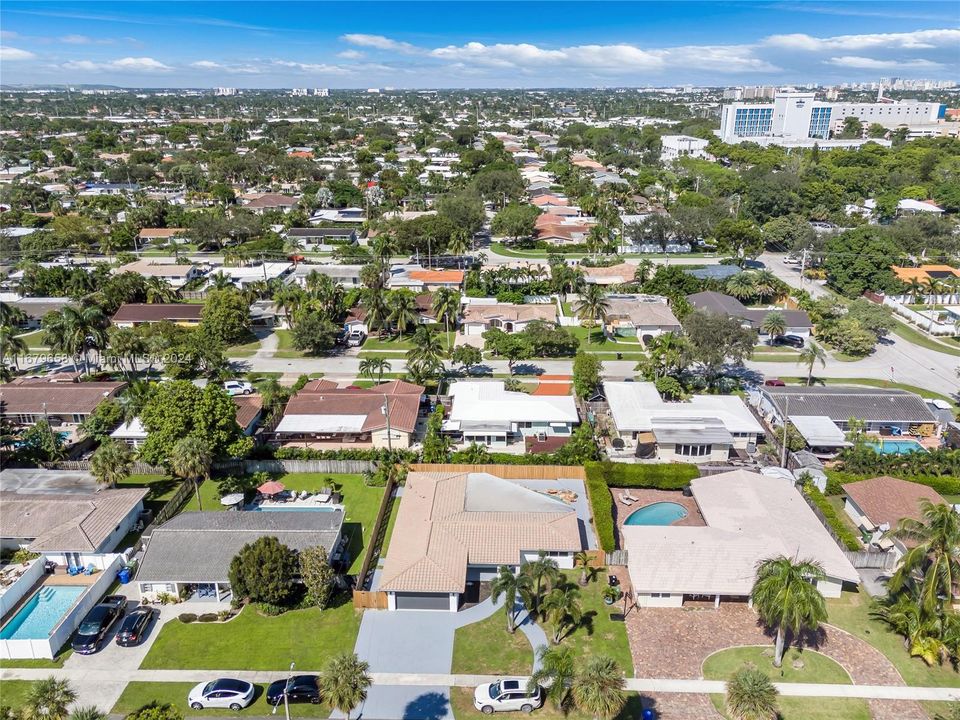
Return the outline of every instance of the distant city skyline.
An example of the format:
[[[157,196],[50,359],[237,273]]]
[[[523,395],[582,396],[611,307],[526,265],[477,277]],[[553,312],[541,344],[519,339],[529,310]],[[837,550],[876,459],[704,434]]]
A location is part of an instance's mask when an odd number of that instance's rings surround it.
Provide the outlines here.
[[[788,84],[876,82],[882,76],[954,81],[960,74],[960,32],[956,2],[675,2],[671,3],[523,2],[196,3],[67,3],[6,0],[0,8],[0,81],[7,84],[101,84],[131,87],[344,88],[482,88]]]

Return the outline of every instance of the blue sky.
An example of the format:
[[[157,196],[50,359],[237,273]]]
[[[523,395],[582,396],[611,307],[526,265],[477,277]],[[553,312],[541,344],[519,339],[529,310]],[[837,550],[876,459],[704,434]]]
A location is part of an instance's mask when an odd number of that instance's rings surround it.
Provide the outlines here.
[[[775,2],[447,2],[47,2],[4,0],[0,8],[0,80],[6,83],[103,83],[137,87],[527,87],[834,82],[869,80],[890,76],[947,79],[960,77],[960,2]]]

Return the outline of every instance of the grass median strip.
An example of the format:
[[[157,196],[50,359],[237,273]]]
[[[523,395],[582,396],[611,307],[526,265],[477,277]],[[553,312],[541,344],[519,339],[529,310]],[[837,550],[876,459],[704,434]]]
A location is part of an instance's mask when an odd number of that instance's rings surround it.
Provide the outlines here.
[[[184,716],[199,715],[215,717],[264,717],[274,714],[274,707],[265,701],[266,683],[255,684],[255,700],[251,705],[240,711],[225,709],[209,708],[201,710],[192,710],[187,703],[187,696],[196,683],[135,681],[128,684],[110,712],[116,715],[127,715],[153,702],[162,705],[169,704]],[[330,707],[324,704],[299,703],[291,707],[291,715],[297,717],[326,718],[330,713]],[[287,676],[285,670],[277,670],[277,679],[282,679]],[[282,707],[278,716],[282,718]]]

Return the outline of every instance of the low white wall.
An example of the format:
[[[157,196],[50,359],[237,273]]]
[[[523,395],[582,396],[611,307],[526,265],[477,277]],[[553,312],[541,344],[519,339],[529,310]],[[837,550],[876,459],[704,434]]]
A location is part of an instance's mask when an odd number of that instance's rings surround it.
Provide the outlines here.
[[[672,594],[661,597],[655,597],[650,594],[641,594],[636,595],[637,605],[641,607],[683,607],[683,593]]]
[[[4,616],[23,599],[43,574],[45,558],[41,554],[41,557],[33,560],[22,576],[9,586],[0,598],[0,617]]]
[[[823,596],[827,598],[837,598],[841,597],[842,591],[842,581],[829,577],[824,580],[818,581],[817,586]]]

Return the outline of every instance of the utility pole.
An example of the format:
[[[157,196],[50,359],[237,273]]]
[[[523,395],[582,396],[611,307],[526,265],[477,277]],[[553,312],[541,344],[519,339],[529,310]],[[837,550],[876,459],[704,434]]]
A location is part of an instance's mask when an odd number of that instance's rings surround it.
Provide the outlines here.
[[[787,438],[789,418],[789,395],[787,395],[785,401],[785,408],[783,424],[783,437],[781,455],[781,467],[786,468],[787,460]]]
[[[803,289],[804,281],[804,275],[806,267],[807,257],[808,253],[808,249],[804,248],[802,252],[801,264],[800,271],[800,288]]]
[[[389,413],[388,396],[384,393],[384,404],[381,409],[386,419],[386,424],[388,448],[388,452],[392,454],[392,440],[391,435],[392,433],[390,423]]]

